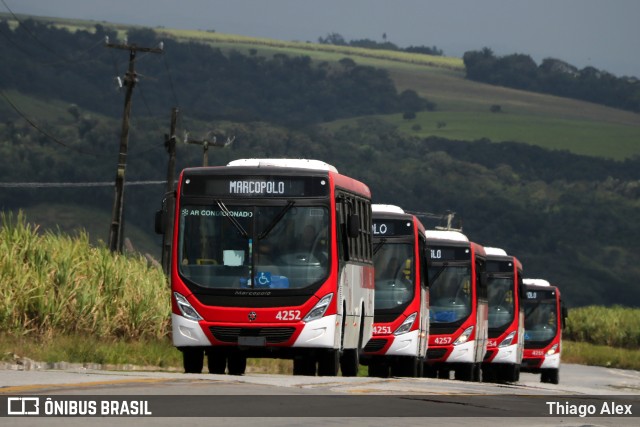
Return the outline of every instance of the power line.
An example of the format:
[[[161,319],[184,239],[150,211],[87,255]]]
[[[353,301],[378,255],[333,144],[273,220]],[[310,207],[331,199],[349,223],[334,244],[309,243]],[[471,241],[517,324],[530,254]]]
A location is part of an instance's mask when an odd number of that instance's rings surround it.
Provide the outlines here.
[[[30,125],[39,132],[49,139],[57,144],[66,148],[70,150],[75,151],[81,154],[94,156],[99,157],[104,157],[104,155],[98,153],[81,150],[71,146],[61,141],[47,132],[42,129],[34,122],[22,112],[4,92],[4,91],[0,89],[0,94],[11,107]]]
[[[109,187],[115,185],[115,180],[111,182],[51,182],[0,182],[0,188],[67,188],[90,187]],[[147,181],[129,181],[124,184],[126,186],[162,185],[166,184],[167,180],[161,180],[155,181],[149,180]]]

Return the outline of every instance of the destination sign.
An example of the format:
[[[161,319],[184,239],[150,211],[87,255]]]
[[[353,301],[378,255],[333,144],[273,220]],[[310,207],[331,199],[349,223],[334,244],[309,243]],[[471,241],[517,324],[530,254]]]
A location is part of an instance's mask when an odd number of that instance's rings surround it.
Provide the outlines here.
[[[528,300],[540,301],[543,300],[555,300],[555,291],[546,289],[542,290],[538,289],[526,288],[525,293],[525,299]]]
[[[471,257],[470,252],[470,248],[466,247],[437,246],[428,246],[426,250],[428,259],[435,262],[440,261],[457,261],[470,260]]]
[[[327,196],[329,192],[328,178],[324,177],[264,176],[206,176],[197,175],[184,177],[182,191],[184,195],[193,196],[238,197],[244,198],[263,197],[316,197]]]
[[[512,262],[508,261],[496,261],[488,260],[486,264],[486,271],[489,273],[512,273],[514,270]]]
[[[383,237],[413,235],[413,225],[411,221],[407,220],[381,219],[375,219],[374,217],[372,227],[372,232],[374,236]]]

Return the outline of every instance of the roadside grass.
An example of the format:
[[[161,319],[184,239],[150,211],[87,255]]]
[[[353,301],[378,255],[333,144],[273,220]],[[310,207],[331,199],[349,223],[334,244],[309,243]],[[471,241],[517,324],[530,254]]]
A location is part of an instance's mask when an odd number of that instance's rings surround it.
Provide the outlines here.
[[[563,340],[562,359],[562,363],[570,363],[594,366],[623,369],[636,370],[640,371],[640,351],[636,349],[617,348],[604,345],[597,345],[584,342],[578,342]]]
[[[100,339],[87,335],[41,337],[0,334],[0,362],[25,364],[24,358],[53,365],[62,362],[77,364],[108,370],[131,370],[182,371],[182,356],[168,338],[157,340],[126,341],[114,339]],[[637,350],[616,348],[588,343],[563,340],[562,362],[622,369],[640,370],[640,358]],[[293,375],[292,361],[276,359],[248,359],[247,372],[252,373]],[[358,377],[367,377],[367,366],[360,366]],[[207,373],[206,360],[203,372]]]

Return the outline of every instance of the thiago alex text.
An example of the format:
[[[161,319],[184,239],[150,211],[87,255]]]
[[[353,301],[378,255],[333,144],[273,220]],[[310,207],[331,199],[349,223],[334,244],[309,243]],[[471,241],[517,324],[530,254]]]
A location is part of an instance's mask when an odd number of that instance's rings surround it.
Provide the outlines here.
[[[549,415],[556,416],[572,415],[581,417],[594,416],[600,416],[633,415],[633,411],[632,404],[620,404],[613,401],[606,401],[596,404],[576,404],[568,402],[557,402],[547,401],[546,404],[549,411]]]

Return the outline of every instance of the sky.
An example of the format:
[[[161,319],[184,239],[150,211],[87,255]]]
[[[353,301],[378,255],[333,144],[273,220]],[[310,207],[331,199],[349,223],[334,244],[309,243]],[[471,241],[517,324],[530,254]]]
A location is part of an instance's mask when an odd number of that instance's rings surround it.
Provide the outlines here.
[[[590,66],[621,76],[640,76],[640,0],[101,0],[0,0],[0,11],[7,12],[7,7],[17,14],[74,18],[166,28],[212,30],[218,32],[293,41],[315,41],[332,33],[339,33],[347,40],[366,38],[382,42],[383,37],[401,47],[414,46],[436,46],[448,56],[461,57],[467,51],[489,47],[497,55],[520,53],[529,55],[538,63],[549,57],[563,60],[579,68]]]

